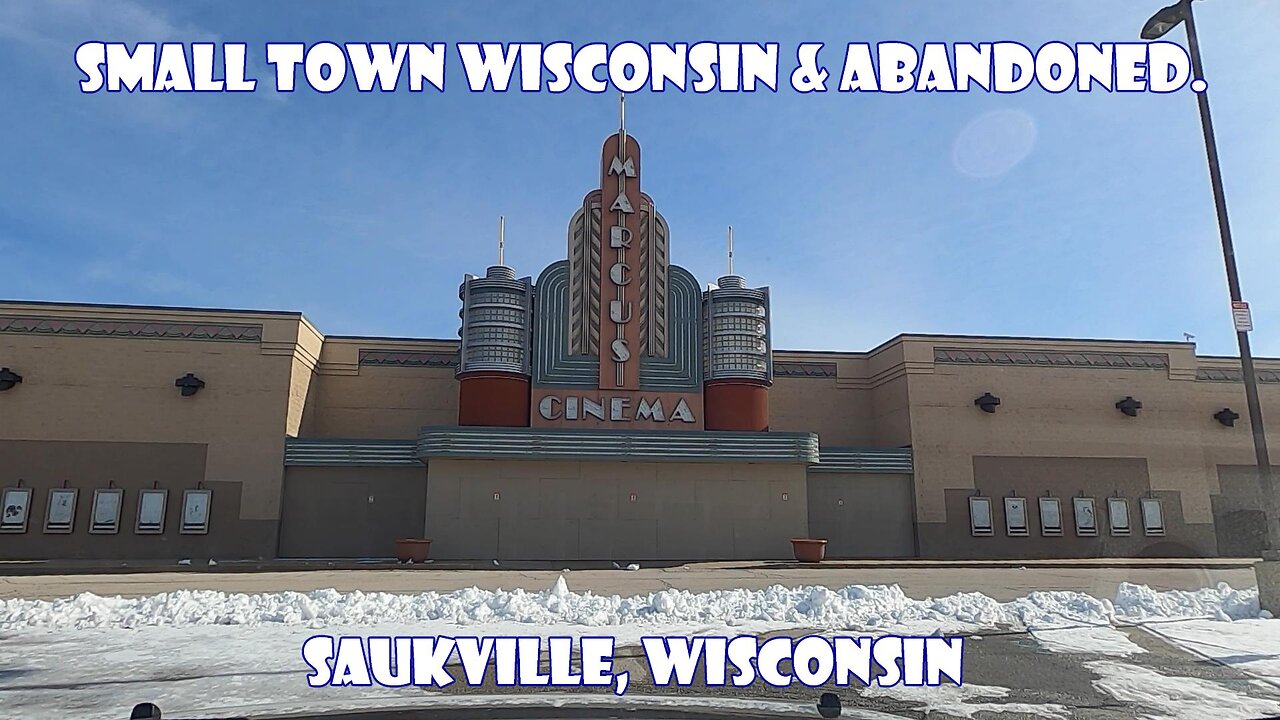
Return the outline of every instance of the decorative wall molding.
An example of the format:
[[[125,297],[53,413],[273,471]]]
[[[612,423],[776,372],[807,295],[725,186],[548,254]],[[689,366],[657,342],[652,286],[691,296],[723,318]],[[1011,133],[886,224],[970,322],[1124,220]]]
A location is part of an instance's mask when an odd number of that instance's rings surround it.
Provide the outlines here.
[[[774,377],[807,378],[837,378],[837,365],[832,363],[783,361],[775,360],[773,364]]]
[[[285,438],[285,466],[420,466],[431,457],[561,459],[597,460],[604,459],[640,459],[654,461],[724,461],[805,462],[810,472],[843,473],[913,473],[911,448],[881,448],[817,447],[816,436],[806,433],[680,433],[674,439],[670,433],[625,433],[601,431],[542,431],[526,429],[423,427],[419,440]],[[684,440],[677,448],[669,444],[673,439]]]
[[[459,354],[455,352],[413,351],[359,349],[359,365],[446,368],[457,368],[459,364]]]
[[[794,463],[808,465],[818,461],[818,437],[811,433],[778,432],[756,433],[689,431],[628,432],[607,430],[587,430],[429,426],[421,428],[417,445],[418,455],[428,461],[432,458],[516,459],[539,460],[639,460],[655,462],[772,463]]]
[[[284,466],[391,466],[422,467],[422,463],[417,457],[415,440],[355,440],[296,438],[288,437],[285,442]]]
[[[888,473],[911,474],[913,470],[913,457],[911,448],[870,448],[824,447],[820,449],[819,463],[809,467],[809,472],[854,473]]]
[[[1090,368],[1123,369],[1167,370],[1169,366],[1168,354],[1148,353],[1082,351],[1001,350],[987,349],[934,347],[934,362],[942,364]]]
[[[1201,367],[1196,370],[1196,380],[1200,381],[1221,382],[1232,382],[1239,383],[1243,382],[1243,374],[1242,370],[1231,368],[1207,368]],[[1255,375],[1258,382],[1269,383],[1280,383],[1280,371],[1255,369]]]
[[[599,358],[595,355],[569,355],[570,344],[580,330],[571,326],[571,302],[570,261],[558,261],[547,266],[540,275],[536,284],[533,355],[532,360],[533,382],[536,386],[597,388],[599,382]],[[657,391],[689,391],[699,389],[703,375],[701,345],[701,293],[697,280],[685,269],[671,264],[667,270],[669,285],[667,332],[667,358],[640,356],[640,380],[645,389]],[[590,342],[597,343],[593,329]]]
[[[580,298],[571,290],[570,261],[561,260],[548,265],[537,278],[534,311],[534,336],[536,340],[532,345],[532,371],[534,384],[562,387],[577,387],[594,388],[598,385],[599,371],[599,359],[593,353],[598,352],[598,329],[592,327],[588,319],[599,307],[599,298],[584,291]],[[570,354],[570,342],[580,343],[590,351],[585,354]],[[573,309],[571,304],[590,302],[590,308]],[[589,282],[584,280],[582,288],[589,287]],[[573,311],[580,314],[571,318]]]
[[[122,320],[86,318],[82,319],[30,316],[0,316],[0,333],[153,339],[199,340],[259,343],[262,339],[263,326],[259,324],[199,323],[187,322]]]

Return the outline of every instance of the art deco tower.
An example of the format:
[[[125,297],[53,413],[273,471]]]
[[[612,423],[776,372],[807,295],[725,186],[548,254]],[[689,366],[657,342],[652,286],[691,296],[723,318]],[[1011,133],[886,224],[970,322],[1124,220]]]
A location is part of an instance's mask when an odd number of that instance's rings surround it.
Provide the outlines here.
[[[522,427],[529,425],[530,358],[533,288],[529,277],[516,279],[514,270],[503,263],[504,221],[500,217],[498,264],[487,269],[485,278],[466,275],[459,291],[461,302],[460,354],[457,375],[459,382],[459,425]]]
[[[732,226],[728,231],[728,273],[703,293],[704,360],[704,413],[706,430],[768,431],[768,390],[772,377],[769,288],[748,288],[743,277],[732,273]]]

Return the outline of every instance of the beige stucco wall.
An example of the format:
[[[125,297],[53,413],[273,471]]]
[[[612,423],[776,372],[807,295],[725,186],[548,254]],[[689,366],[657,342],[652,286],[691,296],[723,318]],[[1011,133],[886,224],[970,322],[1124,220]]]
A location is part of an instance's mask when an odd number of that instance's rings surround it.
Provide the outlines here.
[[[1032,548],[1028,540],[999,537],[975,539],[979,545],[969,548],[966,496],[978,491],[998,497],[1013,491],[1053,492],[1067,498],[1092,482],[1067,482],[1072,463],[1085,474],[1095,459],[1114,474],[1116,468],[1142,467],[1142,472],[1116,475],[1122,493],[1136,497],[1148,493],[1164,498],[1171,525],[1166,541],[1213,553],[1214,505],[1219,488],[1218,467],[1252,465],[1254,455],[1242,383],[1197,380],[1197,369],[1239,369],[1232,359],[1197,357],[1191,344],[933,336],[901,336],[865,353],[775,352],[775,361],[821,364],[836,368],[835,377],[779,377],[770,393],[774,429],[817,431],[824,446],[912,447],[914,459],[914,501],[923,555],[957,554],[1049,556],[1130,553],[1141,550],[1139,540],[1048,540]],[[1167,357],[1167,368],[1152,369],[935,363],[935,348],[1000,351],[1135,353]],[[1264,417],[1280,417],[1280,384],[1262,383]],[[1136,418],[1125,417],[1114,406],[1124,396],[1133,396],[1145,405]],[[1003,400],[995,414],[982,413],[972,402],[986,391]],[[1232,429],[1222,426],[1210,416],[1225,406],[1243,415]],[[1280,428],[1273,422],[1268,444],[1280,443]],[[1276,370],[1280,363],[1263,360],[1258,368]],[[1012,476],[995,468],[1021,468]]]
[[[292,362],[285,433],[295,437],[304,434],[304,423],[314,422],[315,413],[310,411],[314,404],[314,395],[311,390],[317,364],[322,353],[324,338],[322,334],[303,317],[299,324],[297,343]]]
[[[428,340],[391,340],[371,338],[330,338],[325,341],[312,390],[314,395],[303,437],[414,439],[423,425],[452,425],[457,423],[458,385],[453,367],[400,366],[360,364],[360,350],[418,353],[457,353],[457,343]]]
[[[1233,429],[1222,426],[1210,416],[1225,406],[1246,415],[1242,384],[1196,380],[1196,367],[1223,363],[1195,358],[1192,345],[1177,343],[1156,344],[984,339],[916,338],[905,341],[920,348],[919,355],[932,357],[934,347],[1168,354],[1168,369],[1133,369],[943,364],[916,367],[909,377],[918,523],[967,522],[967,516],[947,515],[948,490],[1007,492],[1002,488],[976,487],[974,456],[1022,458],[1131,458],[1145,461],[1151,491],[1177,493],[1183,522],[1190,524],[1212,523],[1211,495],[1218,492],[1217,465],[1253,463],[1253,449],[1247,416],[1240,418]],[[1264,417],[1280,414],[1280,386],[1263,384]],[[986,391],[1003,401],[994,414],[982,413],[972,402]],[[1144,403],[1137,417],[1126,417],[1114,405],[1128,395]],[[1270,433],[1269,443],[1280,442],[1280,433]]]
[[[769,417],[771,430],[789,432],[816,432],[824,444],[847,446],[870,445],[873,432],[870,423],[870,391],[863,389],[840,389],[835,378],[776,378],[769,392]]]
[[[0,439],[1,478],[7,486],[20,479],[24,487],[33,491],[26,533],[0,533],[0,559],[84,559],[105,560],[272,557],[275,548],[276,520],[242,519],[240,509],[244,483],[206,479],[206,444],[195,443]],[[200,488],[212,492],[208,534],[181,533],[181,516],[184,491]],[[122,492],[118,529],[115,533],[97,534],[89,533],[95,490],[117,489]],[[45,533],[44,527],[52,489],[65,487],[77,490],[71,533]],[[136,532],[141,491],[156,488],[167,491],[162,533],[141,535]]]
[[[284,434],[294,412],[290,394],[296,377],[307,373],[307,354],[298,352],[298,334],[306,332],[301,315],[38,304],[0,303],[0,319],[7,329],[0,333],[0,363],[23,375],[23,382],[0,396],[0,439],[121,443],[183,443],[207,446],[202,479],[210,483],[234,483],[241,496],[236,503],[240,520],[277,522],[279,515]],[[193,339],[219,327],[261,326],[260,337],[249,341]],[[207,383],[194,397],[182,397],[173,382],[190,371]],[[186,338],[152,338],[155,333],[186,334]],[[274,536],[261,553],[274,553]],[[164,485],[167,479],[160,474],[152,479]],[[17,480],[4,475],[3,485]]]
[[[111,443],[184,443],[206,447],[203,480],[240,493],[234,508],[241,521],[279,521],[284,437],[412,439],[423,425],[452,425],[457,419],[457,383],[449,363],[456,341],[324,336],[299,314],[0,302],[0,364],[23,374],[25,382],[0,396],[0,440]],[[778,376],[770,392],[772,430],[816,432],[823,446],[913,447],[915,467],[913,500],[918,524],[961,523],[955,499],[984,486],[974,458],[1019,458],[1051,468],[1056,457],[1142,461],[1146,488],[1176,499],[1179,521],[1194,527],[1212,524],[1219,466],[1248,466],[1254,461],[1247,417],[1226,429],[1209,416],[1224,406],[1246,414],[1242,384],[1196,380],[1197,369],[1239,367],[1229,359],[1197,357],[1189,344],[913,336],[902,336],[864,353],[775,352],[775,362],[823,364],[817,377]],[[453,508],[449,487],[488,474],[518,496],[540,486],[553,497],[597,499],[649,483],[661,508],[691,502],[689,492],[702,492],[747,524],[765,519],[751,504],[772,508],[777,482],[803,485],[803,472],[793,477],[772,466],[536,463],[537,482],[503,466],[441,464],[433,470],[436,501]],[[934,363],[935,347],[982,349],[1148,353],[1168,356],[1168,368],[1139,369]],[[578,518],[578,541],[614,521],[653,523],[653,518],[628,518],[648,501],[619,507],[613,519]],[[214,327],[261,327],[249,341],[194,339]],[[181,398],[172,381],[189,371],[205,380],[207,387],[193,398]],[[1263,383],[1265,414],[1280,419],[1280,383]],[[1128,394],[1145,404],[1137,419],[1123,416],[1113,404]],[[1001,397],[996,414],[981,413],[972,403],[984,391]],[[802,503],[779,510],[784,526],[803,518]],[[184,327],[179,339],[147,337],[177,325]],[[447,525],[461,519],[445,510],[434,519]],[[703,550],[709,557],[731,551],[713,543]],[[362,364],[361,352],[382,353],[382,358]],[[1280,447],[1280,429],[1274,421],[1270,444]],[[667,546],[641,545],[637,549],[662,554]],[[525,500],[523,513],[547,500]],[[1262,361],[1259,368],[1280,369],[1280,362]]]
[[[906,374],[900,343],[889,343],[869,353],[833,353],[774,351],[774,363],[818,363],[835,366],[836,377],[775,377],[770,396],[770,430],[818,433],[822,445],[830,447],[902,447],[911,443]]]

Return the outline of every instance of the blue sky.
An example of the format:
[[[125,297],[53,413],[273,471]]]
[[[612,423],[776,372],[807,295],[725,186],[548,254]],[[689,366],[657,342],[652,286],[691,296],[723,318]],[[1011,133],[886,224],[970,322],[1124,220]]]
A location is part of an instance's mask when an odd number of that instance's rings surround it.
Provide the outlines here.
[[[467,93],[453,53],[446,93],[274,93],[260,53],[263,42],[503,41],[644,42],[746,41],[782,43],[784,73],[799,42],[827,42],[823,58],[835,66],[846,42],[1113,41],[1132,41],[1148,15],[1164,3],[1029,0],[947,2],[363,3],[171,3],[6,0],[0,7],[0,153],[5,169],[0,204],[0,298],[300,310],[328,334],[456,337],[457,282],[493,263],[497,215],[507,216],[508,263],[527,275],[564,256],[566,223],[596,179],[600,143],[616,127],[616,95]],[[706,283],[723,273],[724,227],[735,225],[735,270],[773,291],[775,344],[788,349],[866,350],[901,332],[1177,340],[1193,332],[1203,354],[1234,354],[1235,342],[1194,94],[1132,94],[798,94],[789,89],[751,94],[639,93],[628,99],[628,127],[644,147],[643,185],[672,227],[672,258]],[[1280,91],[1273,45],[1280,36],[1280,2],[1237,0],[1195,4],[1245,296],[1253,304],[1255,353],[1280,357]],[[268,82],[252,95],[81,95],[73,55],[77,44],[87,40],[248,42],[251,74]]]

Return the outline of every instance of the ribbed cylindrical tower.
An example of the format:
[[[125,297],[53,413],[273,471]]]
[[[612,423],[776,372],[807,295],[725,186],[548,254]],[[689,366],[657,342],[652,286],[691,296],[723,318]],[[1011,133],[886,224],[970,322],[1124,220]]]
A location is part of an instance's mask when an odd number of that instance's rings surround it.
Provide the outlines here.
[[[516,279],[513,269],[504,265],[488,267],[485,278],[466,275],[458,293],[462,302],[460,335],[461,343],[457,377],[459,381],[459,426],[482,426],[524,427],[529,425],[531,324],[532,318],[532,285],[529,278]]]
[[[741,276],[727,275],[718,280],[717,286],[709,288],[703,295],[704,337],[704,419],[706,430],[753,431],[768,431],[768,391],[772,378],[769,302],[769,288],[749,289]]]

